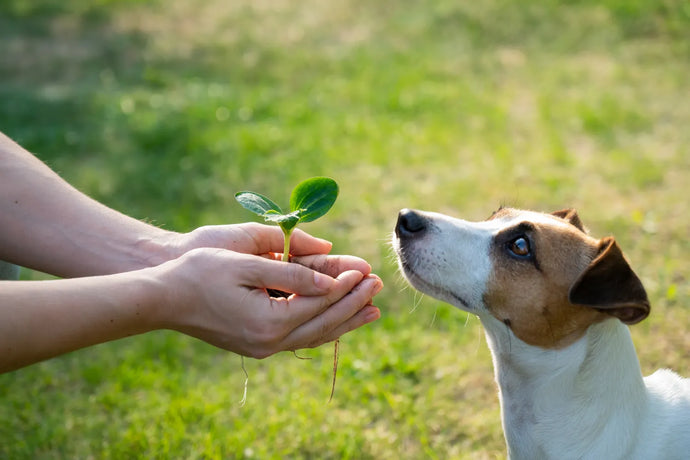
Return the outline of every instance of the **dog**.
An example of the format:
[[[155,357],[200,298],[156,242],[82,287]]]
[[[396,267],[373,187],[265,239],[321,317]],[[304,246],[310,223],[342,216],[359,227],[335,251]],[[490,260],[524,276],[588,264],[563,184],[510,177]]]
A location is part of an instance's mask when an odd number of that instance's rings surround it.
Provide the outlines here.
[[[644,288],[613,237],[597,239],[589,235],[575,210],[567,209],[548,214],[502,207],[483,222],[470,222],[435,213],[404,209],[399,212],[392,243],[398,257],[400,270],[411,285],[422,292],[480,317],[492,356],[499,395],[502,422],[509,459],[690,459],[690,381],[665,368],[643,378],[628,326],[647,318],[651,307]]]

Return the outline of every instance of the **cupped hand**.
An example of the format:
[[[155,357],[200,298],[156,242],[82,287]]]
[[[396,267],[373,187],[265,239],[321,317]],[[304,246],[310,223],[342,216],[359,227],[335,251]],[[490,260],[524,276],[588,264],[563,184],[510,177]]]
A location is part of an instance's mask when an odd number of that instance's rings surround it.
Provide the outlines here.
[[[284,245],[284,236],[279,227],[253,223],[242,223],[238,224],[202,226],[186,234],[176,234],[171,243],[172,250],[179,255],[191,250],[204,247],[228,249],[236,252],[259,255],[282,253]],[[290,250],[292,255],[326,254],[330,252],[332,245],[329,241],[314,237],[299,229],[295,229],[292,233]]]
[[[250,357],[263,358],[280,351],[314,347],[333,340],[350,331],[379,318],[381,312],[370,302],[384,285],[377,276],[370,274],[370,266],[361,259],[351,256],[328,256],[324,254],[313,254],[293,257],[293,264],[222,249],[195,249],[155,269],[166,295],[158,310],[159,325],[193,336],[219,347]],[[246,235],[243,228],[232,243],[260,253],[273,252],[274,247]],[[288,298],[269,297],[267,288],[277,289],[292,293]],[[296,237],[308,248],[320,245],[304,235]]]

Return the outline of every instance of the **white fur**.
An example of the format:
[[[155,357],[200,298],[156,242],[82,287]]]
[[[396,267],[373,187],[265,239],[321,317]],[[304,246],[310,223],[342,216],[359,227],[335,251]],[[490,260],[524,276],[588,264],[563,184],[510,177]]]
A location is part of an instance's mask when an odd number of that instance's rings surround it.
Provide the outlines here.
[[[499,229],[495,222],[473,223],[435,213],[422,213],[432,224],[425,236],[414,242],[414,248],[407,248],[415,253],[413,258],[400,257],[400,262],[403,267],[402,273],[414,287],[435,297],[470,312],[477,314],[483,310],[482,296],[491,268],[491,261],[487,258],[475,258],[475,254],[487,252],[493,233]],[[395,251],[401,256],[400,241],[396,238],[393,242]],[[449,272],[455,273],[457,276],[447,277]],[[411,264],[410,269],[404,269],[405,264]],[[467,264],[458,264],[458,261],[467,261]]]
[[[478,315],[484,327],[492,354],[502,412],[502,421],[510,459],[690,459],[690,381],[668,370],[661,370],[643,379],[628,327],[614,318],[590,326],[582,338],[562,349],[546,349],[529,345],[517,338],[511,329],[489,313],[482,300],[492,268],[489,246],[496,232],[514,223],[514,218],[472,223],[433,213],[420,213],[431,224],[423,236],[402,243],[398,238],[393,239],[403,272],[414,287]],[[562,224],[540,213],[524,212],[518,218],[557,226]]]

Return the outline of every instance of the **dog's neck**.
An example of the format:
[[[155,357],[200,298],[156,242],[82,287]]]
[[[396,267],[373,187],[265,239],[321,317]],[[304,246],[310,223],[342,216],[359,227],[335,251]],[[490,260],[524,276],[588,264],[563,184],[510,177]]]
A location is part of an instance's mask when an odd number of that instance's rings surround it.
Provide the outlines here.
[[[605,450],[611,447],[612,432],[618,426],[629,426],[639,420],[646,407],[646,392],[640,368],[628,327],[614,319],[592,325],[581,339],[563,349],[549,350],[525,344],[512,333],[507,325],[488,315],[481,318],[492,354],[496,378],[499,387],[503,426],[510,458],[557,458],[566,451],[574,458],[594,456],[593,458],[614,458]],[[624,432],[614,434],[618,447],[630,444],[633,440],[629,439],[636,430],[631,427]],[[625,423],[618,424],[615,419],[624,419]]]

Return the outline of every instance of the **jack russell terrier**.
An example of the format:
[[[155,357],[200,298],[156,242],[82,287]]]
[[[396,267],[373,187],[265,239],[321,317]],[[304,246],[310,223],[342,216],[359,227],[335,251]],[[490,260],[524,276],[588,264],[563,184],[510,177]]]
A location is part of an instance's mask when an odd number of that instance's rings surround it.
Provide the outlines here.
[[[498,384],[503,427],[510,459],[690,459],[690,380],[665,369],[643,378],[628,326],[646,318],[651,308],[645,290],[612,237],[598,240],[588,235],[575,210],[564,210],[549,214],[500,208],[486,221],[474,223],[439,214],[405,209],[399,212],[393,243],[403,274],[414,288],[478,316],[484,326]]]

